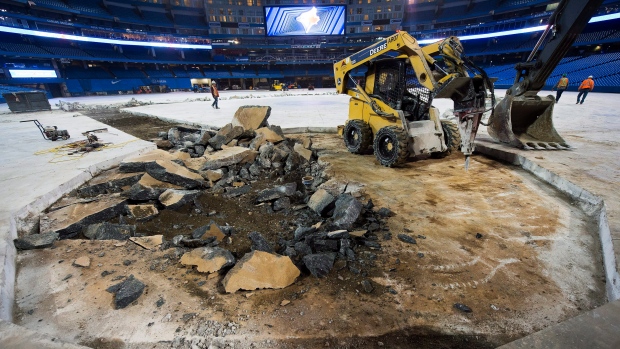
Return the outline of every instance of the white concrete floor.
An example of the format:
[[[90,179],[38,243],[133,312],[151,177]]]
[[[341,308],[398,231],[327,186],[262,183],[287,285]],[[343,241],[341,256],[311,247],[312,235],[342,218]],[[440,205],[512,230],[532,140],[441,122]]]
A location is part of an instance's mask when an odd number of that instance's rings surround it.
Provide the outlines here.
[[[17,237],[19,222],[32,213],[36,215],[66,193],[78,187],[100,171],[116,165],[127,156],[155,148],[154,144],[139,139],[75,112],[69,113],[55,110],[50,112],[44,112],[1,115],[0,142],[0,206],[0,319],[10,319],[13,300],[12,293],[15,271],[15,250],[12,240]],[[102,150],[80,155],[68,156],[66,151],[57,151],[58,146],[86,139],[81,132],[107,127],[110,132],[98,134],[102,142],[112,144]],[[68,130],[71,138],[65,141],[61,140],[55,141],[45,140],[33,122],[19,122],[30,119],[37,119],[45,126],[49,125]]]

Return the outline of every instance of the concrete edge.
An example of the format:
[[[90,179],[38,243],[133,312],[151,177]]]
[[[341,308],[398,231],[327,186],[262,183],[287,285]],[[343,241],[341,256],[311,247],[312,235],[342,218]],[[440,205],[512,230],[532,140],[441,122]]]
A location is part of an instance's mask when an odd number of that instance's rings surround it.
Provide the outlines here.
[[[55,189],[37,198],[29,204],[13,212],[7,222],[9,231],[7,235],[8,241],[0,241],[0,260],[3,269],[2,278],[0,281],[0,320],[13,321],[13,306],[15,299],[16,265],[17,251],[12,241],[18,237],[17,231],[18,223],[30,215],[39,213],[67,193],[75,189],[103,171],[110,169],[119,164],[123,158],[138,155],[143,152],[152,150],[157,148],[154,144],[148,144],[141,148],[132,152],[99,162],[81,170],[82,172],[60,185]]]
[[[200,123],[189,122],[185,120],[178,119],[158,116],[152,114],[140,112],[129,110],[125,108],[119,109],[121,113],[125,113],[130,114],[136,116],[140,116],[153,118],[168,122],[175,123],[203,128],[215,129],[219,129],[219,127],[209,125]]]
[[[2,336],[1,344],[4,349],[42,348],[53,349],[85,349],[89,347],[63,342],[32,330],[27,329],[9,322],[0,319],[0,332]]]
[[[221,128],[216,126],[200,123],[196,123],[174,118],[164,117],[142,112],[135,111],[122,108],[119,112],[139,116],[148,117],[158,119],[163,121],[204,128],[217,130]],[[337,127],[293,127],[291,128],[282,128],[282,130],[285,134],[308,133],[337,133]]]
[[[283,133],[287,134],[308,133],[337,133],[337,127],[295,127],[293,128],[282,128]]]
[[[608,301],[614,301],[620,299],[620,276],[617,270],[614,249],[606,211],[606,206],[603,199],[591,193],[585,189],[573,183],[546,169],[525,157],[507,150],[491,147],[478,141],[476,144],[476,151],[492,158],[498,159],[521,167],[535,176],[540,180],[546,183],[580,203],[585,205],[585,211],[597,221],[598,232],[602,250],[605,273],[606,285],[606,292]]]

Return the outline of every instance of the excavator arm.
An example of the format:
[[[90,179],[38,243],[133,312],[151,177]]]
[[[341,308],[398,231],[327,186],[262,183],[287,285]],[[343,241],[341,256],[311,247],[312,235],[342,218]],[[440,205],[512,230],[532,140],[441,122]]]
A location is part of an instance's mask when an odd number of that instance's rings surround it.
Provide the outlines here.
[[[532,149],[569,149],[569,146],[554,128],[552,118],[555,100],[552,95],[544,97],[536,95],[543,87],[546,81],[556,67],[569,50],[578,36],[601,5],[604,0],[562,0],[550,18],[548,25],[525,62],[518,63],[515,67],[516,73],[514,84],[506,92],[506,96],[495,108],[489,120],[488,132],[495,139],[519,148]]]
[[[404,59],[413,69],[420,85],[429,90],[432,98],[451,98],[454,103],[454,114],[460,119],[458,124],[461,135],[461,150],[467,157],[474,151],[474,141],[482,115],[485,110],[485,102],[487,95],[487,90],[493,90],[492,84],[484,72],[475,66],[463,56],[463,48],[457,37],[449,37],[424,47],[419,46],[416,39],[406,32],[401,31],[362,50],[334,64],[334,74],[337,91],[342,94],[347,94],[355,98],[365,100],[376,114],[385,117],[403,118],[402,114],[395,110],[385,111],[380,108],[382,104],[369,94],[370,89],[366,85],[366,90],[360,87],[354,80],[350,78],[350,74],[354,69],[383,57],[387,54],[396,54],[396,59]],[[468,71],[479,70],[480,74],[470,78]],[[443,63],[441,67],[433,57],[442,56]],[[354,88],[348,88],[349,79],[354,83]],[[403,119],[403,128],[408,123]]]

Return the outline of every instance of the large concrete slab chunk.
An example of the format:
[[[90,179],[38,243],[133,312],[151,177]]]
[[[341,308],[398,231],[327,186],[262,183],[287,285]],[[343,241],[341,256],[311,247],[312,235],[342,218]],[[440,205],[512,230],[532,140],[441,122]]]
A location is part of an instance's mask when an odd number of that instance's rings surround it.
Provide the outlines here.
[[[241,106],[236,112],[232,120],[232,126],[241,126],[245,130],[255,130],[266,125],[266,124],[271,112],[271,107],[267,106]]]
[[[332,253],[325,253],[323,254],[311,254],[307,255],[302,258],[304,264],[312,274],[315,277],[319,278],[327,276],[333,267],[335,259],[335,255]]]
[[[195,199],[202,192],[199,190],[185,190],[169,189],[160,194],[159,201],[168,209],[174,209],[178,208]]]
[[[210,237],[214,237],[220,243],[226,236],[222,230],[220,226],[213,221],[209,224],[195,229],[191,234],[194,239],[199,239],[206,240],[210,238]]]
[[[304,148],[304,147],[302,144],[298,143],[296,143],[293,148],[295,152],[296,152],[303,158],[308,161],[310,161],[312,156],[312,151],[308,149]]]
[[[163,242],[163,235],[152,235],[154,236],[138,237],[133,237],[129,238],[129,240],[146,249],[153,250],[160,246]]]
[[[127,158],[122,161],[119,166],[119,171],[124,173],[139,172],[146,172],[146,164],[154,162],[158,160],[172,160],[176,159],[176,156],[166,151],[158,149],[138,156],[132,157]]]
[[[201,170],[214,170],[219,169],[223,167],[229,166],[247,161],[253,161],[257,153],[250,149],[243,147],[236,146],[234,147],[230,147],[212,154],[204,156],[206,160]]]
[[[59,234],[61,238],[73,237],[80,233],[85,226],[106,221],[117,216],[125,211],[126,199],[115,194],[114,196],[104,196],[95,201],[84,203],[80,203],[62,208],[52,212],[41,218],[40,223],[41,232],[55,232]]]
[[[288,197],[293,196],[296,192],[297,186],[295,182],[291,182],[293,183],[288,183],[284,185],[273,188],[269,188],[261,191],[258,195],[256,201],[260,203],[261,202],[269,201],[278,199],[284,197]]]
[[[132,216],[136,218],[139,221],[143,221],[148,220],[156,216],[159,212],[155,205],[151,204],[144,205],[128,205],[128,209]]]
[[[217,247],[201,247],[193,250],[183,255],[180,260],[181,264],[188,266],[196,266],[198,271],[204,273],[213,273],[227,267],[233,266],[235,262],[235,259],[230,251]]]
[[[222,146],[229,143],[234,139],[240,136],[244,133],[243,127],[239,126],[233,126],[231,122],[220,129],[215,136],[209,139],[208,143],[216,150],[222,149]]]
[[[311,196],[307,204],[309,208],[313,210],[317,213],[321,215],[325,213],[333,202],[334,202],[335,198],[324,189],[319,189]]]
[[[41,234],[34,234],[22,237],[14,240],[14,244],[17,249],[24,250],[37,249],[41,248],[45,248],[53,246],[54,241],[59,238],[59,234],[54,232],[49,233]]]
[[[248,238],[252,241],[251,249],[253,250],[266,252],[270,253],[274,253],[274,250],[270,243],[258,232],[254,231],[248,234]]]
[[[207,145],[210,138],[211,138],[211,134],[206,130],[202,130],[201,133],[200,139],[195,143],[199,145],[205,146]]]
[[[362,203],[349,194],[343,194],[338,197],[335,204],[335,208],[333,216],[334,221],[334,225],[340,229],[350,229],[359,217],[361,213],[363,207]]]
[[[183,161],[184,165],[188,168],[195,171],[200,171],[203,167],[206,162],[207,161],[205,157],[201,156],[200,157],[192,158],[187,159]]]
[[[209,181],[214,183],[221,179],[224,175],[224,172],[220,169],[216,170],[208,170],[205,172],[205,176]]]
[[[277,289],[286,287],[292,284],[301,273],[288,256],[281,256],[261,251],[252,251],[244,256],[227,274],[222,282],[226,292],[231,293],[235,292],[240,289],[245,290],[252,290],[266,288],[270,288]]]
[[[264,141],[273,143],[275,144],[280,142],[284,140],[284,138],[280,135],[269,128],[265,127],[256,130],[256,132],[257,136],[261,135]]]
[[[139,298],[142,294],[146,285],[139,280],[135,279],[133,275],[130,275],[130,277],[118,284],[109,287],[107,291],[114,294],[114,301],[115,309],[121,309],[126,307]]]
[[[176,163],[169,160],[157,160],[157,161],[146,164],[146,170],[149,175],[156,179],[176,185],[181,186],[187,189],[191,189],[199,187],[204,184],[204,179],[198,174]]]
[[[135,235],[136,228],[135,225],[130,225],[114,224],[107,222],[92,224],[85,229],[84,234],[87,238],[97,240],[125,240]]]
[[[125,194],[130,200],[139,201],[145,201],[158,199],[163,192],[168,189],[183,189],[183,187],[169,183],[158,180],[154,178],[147,173],[145,173],[138,182],[131,187]]]
[[[103,173],[94,178],[84,186],[78,190],[78,195],[82,197],[93,197],[101,194],[121,192],[123,187],[131,186],[140,180],[142,176],[142,172],[126,173],[120,172],[118,168],[113,169]]]

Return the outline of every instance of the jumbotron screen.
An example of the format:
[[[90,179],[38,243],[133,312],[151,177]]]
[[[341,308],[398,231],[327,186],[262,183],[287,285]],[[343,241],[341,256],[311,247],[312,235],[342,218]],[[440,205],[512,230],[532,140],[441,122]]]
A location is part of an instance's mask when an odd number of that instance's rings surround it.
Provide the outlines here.
[[[345,31],[346,11],[346,6],[265,6],[265,32],[267,36],[291,36],[344,35]]]

